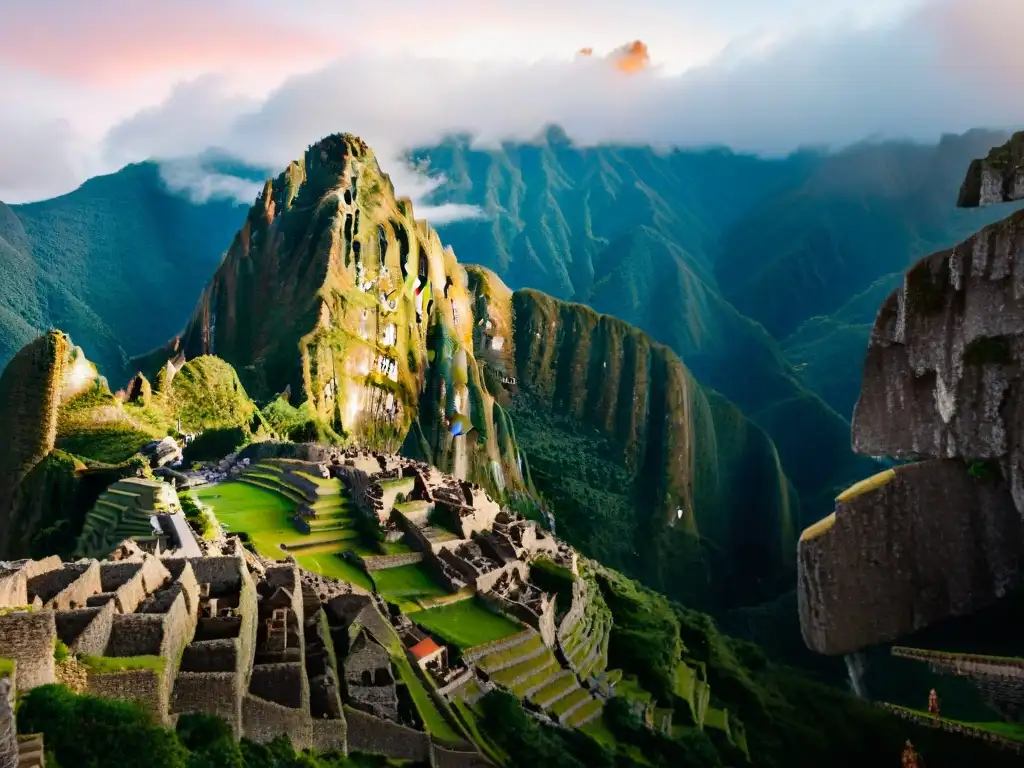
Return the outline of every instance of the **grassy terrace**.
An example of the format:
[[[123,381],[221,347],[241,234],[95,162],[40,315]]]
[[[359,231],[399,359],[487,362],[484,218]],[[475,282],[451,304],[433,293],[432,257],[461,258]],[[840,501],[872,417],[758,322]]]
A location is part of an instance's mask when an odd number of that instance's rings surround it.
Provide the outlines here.
[[[372,590],[372,582],[363,571],[342,559],[340,555],[345,549],[361,554],[374,554],[361,544],[357,534],[351,527],[351,518],[342,496],[329,497],[316,504],[325,504],[325,520],[334,521],[343,526],[332,530],[314,530],[309,535],[299,532],[290,519],[298,506],[294,500],[274,490],[244,482],[231,481],[197,489],[191,493],[198,502],[213,509],[216,519],[229,531],[246,533],[255,549],[263,556],[279,560],[293,553],[303,568]],[[284,544],[291,552],[281,548]]]
[[[91,671],[102,674],[141,670],[147,670],[159,673],[163,671],[166,661],[163,657],[148,655],[129,657],[111,657],[82,655],[79,660]]]
[[[372,577],[378,593],[390,602],[396,603],[406,612],[412,612],[419,609],[416,601],[444,596],[449,593],[443,586],[436,582],[421,564],[413,564],[394,568],[374,571]]]
[[[492,612],[476,599],[469,599],[435,608],[427,609],[417,612],[414,617],[415,621],[462,651],[490,642],[508,637],[522,631],[522,627],[510,619]]]
[[[451,744],[458,744],[464,739],[451,725],[439,710],[422,683],[412,668],[403,651],[392,655],[392,659],[401,679],[405,683],[426,728],[434,737],[443,742]]]
[[[926,712],[896,705],[888,704],[887,708],[902,710],[918,717],[924,721],[945,722],[989,732],[1008,740],[1024,742],[1024,725],[1002,721],[986,722],[978,722],[964,721],[941,717],[935,718]]]
[[[15,663],[13,660],[5,658],[0,658],[0,679],[6,678],[14,674],[15,670]]]

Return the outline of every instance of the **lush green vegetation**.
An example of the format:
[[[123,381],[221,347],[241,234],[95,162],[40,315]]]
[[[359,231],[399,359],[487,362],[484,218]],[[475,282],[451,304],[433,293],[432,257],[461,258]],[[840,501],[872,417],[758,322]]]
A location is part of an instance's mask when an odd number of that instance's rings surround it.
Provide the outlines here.
[[[318,756],[294,751],[286,737],[280,737],[264,746],[245,740],[237,744],[228,725],[221,719],[205,715],[184,715],[178,720],[176,732],[155,724],[150,714],[138,705],[117,700],[75,695],[62,686],[44,685],[25,693],[18,712],[19,731],[23,733],[42,733],[47,752],[46,765],[55,768],[207,768],[386,768],[395,764],[382,757],[356,754],[346,757],[337,753]]]
[[[506,617],[493,613],[475,599],[470,599],[416,612],[413,617],[416,622],[461,650],[466,650],[473,647],[504,638],[520,632],[523,628]]]
[[[214,461],[240,449],[251,441],[251,433],[247,426],[235,426],[206,429],[202,432],[183,449],[183,460],[187,465],[197,461]]]
[[[358,538],[341,538],[347,534],[338,530],[307,534],[299,532],[291,521],[296,509],[296,502],[282,494],[259,486],[237,481],[233,481],[200,488],[192,492],[196,499],[212,509],[218,521],[228,532],[243,532],[257,552],[273,559],[281,559],[293,553],[301,566],[329,577],[344,580],[367,589],[372,589],[372,583],[364,571],[341,558],[341,553],[348,549],[370,554],[360,546]],[[299,545],[299,550],[283,549],[282,545],[289,547]]]

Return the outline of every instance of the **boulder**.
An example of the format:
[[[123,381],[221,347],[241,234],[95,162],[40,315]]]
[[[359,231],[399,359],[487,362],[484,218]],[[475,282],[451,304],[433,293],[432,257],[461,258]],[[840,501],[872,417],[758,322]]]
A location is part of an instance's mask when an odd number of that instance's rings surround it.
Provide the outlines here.
[[[162,439],[148,443],[140,449],[140,453],[149,460],[151,467],[155,469],[180,462],[183,458],[181,449],[173,438],[169,436]]]
[[[1014,589],[1024,586],[1024,518],[1018,513],[1008,488],[997,471],[985,472],[956,460],[933,460],[897,467],[841,496],[833,515],[805,531],[798,545],[798,604],[804,640],[811,649],[824,654],[845,654],[907,635],[947,617],[968,615],[987,606]]]

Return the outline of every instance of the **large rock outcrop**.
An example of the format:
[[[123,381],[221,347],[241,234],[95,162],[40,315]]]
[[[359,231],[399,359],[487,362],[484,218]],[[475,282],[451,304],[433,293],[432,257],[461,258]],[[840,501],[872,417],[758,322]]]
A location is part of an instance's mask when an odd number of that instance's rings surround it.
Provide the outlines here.
[[[801,600],[801,616],[805,640],[813,650],[830,654],[851,653],[873,644],[894,640],[945,618],[970,614],[1024,583],[1024,518],[1017,512],[1006,485],[997,474],[973,477],[966,464],[957,460],[934,460],[901,466],[888,472],[863,493],[842,497],[833,515],[805,532],[799,546],[798,588]]]
[[[874,325],[864,367],[862,387],[852,423],[854,449],[860,454],[934,460],[897,469],[892,482],[856,487],[838,498],[835,514],[804,532],[798,548],[800,613],[807,645],[824,653],[845,653],[898,637],[942,619],[978,611],[1024,582],[1024,386],[1024,211],[985,228],[956,247],[924,258],[907,272],[903,284],[883,303]],[[1008,182],[1001,197],[991,192],[995,170],[1017,173],[1009,164],[994,166],[992,158],[1021,156],[1021,134],[971,167],[960,204],[974,204],[1013,199],[1019,194]],[[980,195],[969,192],[980,174],[985,180]]]
[[[1024,199],[1024,132],[1018,132],[1005,144],[993,149],[986,158],[973,160],[959,194],[958,205],[962,207],[975,207]]]

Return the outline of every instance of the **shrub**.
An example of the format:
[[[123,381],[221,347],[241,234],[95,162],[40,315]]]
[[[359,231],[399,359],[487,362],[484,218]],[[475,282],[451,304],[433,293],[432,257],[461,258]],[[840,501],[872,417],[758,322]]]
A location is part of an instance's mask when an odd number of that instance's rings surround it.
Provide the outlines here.
[[[179,742],[174,733],[155,724],[150,714],[136,704],[89,696],[76,696],[63,686],[45,685],[32,689],[24,695],[18,713],[19,730],[28,733],[43,732],[46,746],[62,765],[95,768],[187,768],[187,751]]]
[[[251,435],[247,427],[225,427],[219,428],[207,429],[195,438],[183,451],[183,459],[186,464],[196,461],[207,461],[219,459],[247,445],[251,440]]]

